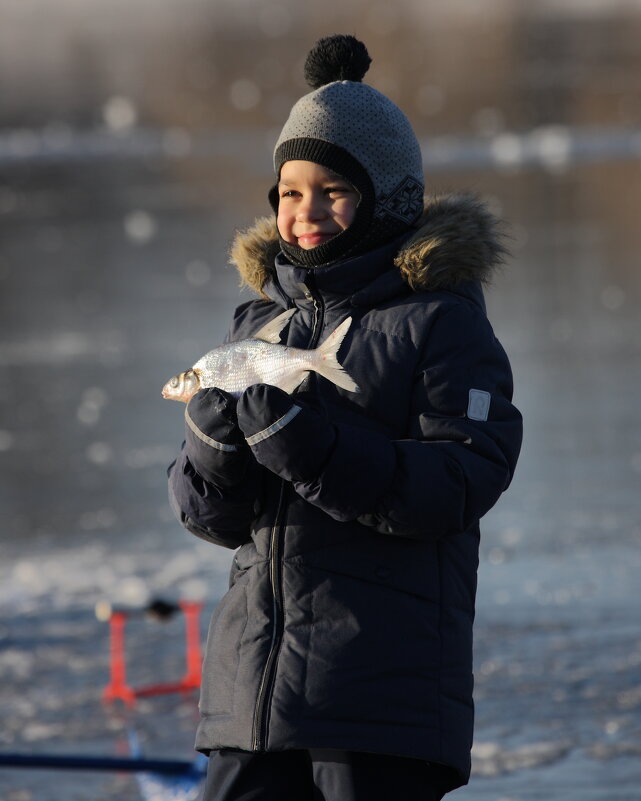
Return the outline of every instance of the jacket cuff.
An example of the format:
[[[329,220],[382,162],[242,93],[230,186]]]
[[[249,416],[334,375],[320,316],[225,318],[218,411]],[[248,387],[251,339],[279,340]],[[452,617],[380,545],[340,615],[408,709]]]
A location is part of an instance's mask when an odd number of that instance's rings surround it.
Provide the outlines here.
[[[179,522],[191,533],[207,541],[228,548],[236,548],[251,539],[250,527],[253,516],[253,509],[256,490],[256,476],[236,488],[224,490],[204,480],[194,469],[184,449],[168,470],[169,484],[169,500],[171,508]]]

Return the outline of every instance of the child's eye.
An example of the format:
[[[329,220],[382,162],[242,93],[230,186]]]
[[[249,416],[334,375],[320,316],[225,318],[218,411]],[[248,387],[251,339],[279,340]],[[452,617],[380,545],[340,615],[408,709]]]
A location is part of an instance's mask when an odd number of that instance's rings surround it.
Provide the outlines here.
[[[283,190],[280,196],[281,198],[294,197],[297,193],[293,190]]]

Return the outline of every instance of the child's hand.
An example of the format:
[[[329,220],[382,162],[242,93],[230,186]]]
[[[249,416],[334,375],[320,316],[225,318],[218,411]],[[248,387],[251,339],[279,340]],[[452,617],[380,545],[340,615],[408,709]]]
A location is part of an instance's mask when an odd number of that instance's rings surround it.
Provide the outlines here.
[[[199,391],[190,399],[185,411],[185,447],[189,460],[196,471],[208,482],[222,486],[231,486],[242,480],[250,455],[243,434],[238,427],[236,412],[236,399],[228,393],[216,388],[210,388]]]
[[[237,409],[238,423],[257,461],[276,474],[290,481],[311,482],[318,477],[332,449],[335,438],[334,427],[323,413],[309,403],[301,400],[298,396],[294,399],[279,388],[264,384],[257,384],[249,387],[239,398]]]

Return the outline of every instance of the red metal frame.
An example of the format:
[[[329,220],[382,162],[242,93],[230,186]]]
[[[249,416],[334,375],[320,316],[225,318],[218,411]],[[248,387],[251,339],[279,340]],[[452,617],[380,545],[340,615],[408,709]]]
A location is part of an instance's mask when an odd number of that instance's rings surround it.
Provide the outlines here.
[[[127,683],[126,674],[125,645],[125,629],[128,613],[120,610],[112,611],[109,618],[110,630],[110,680],[103,692],[103,701],[111,703],[118,699],[129,705],[133,705],[136,698],[164,694],[189,691],[200,687],[202,659],[200,637],[200,615],[203,603],[182,600],[179,604],[185,618],[185,644],[186,672],[179,681],[149,685],[134,689]]]

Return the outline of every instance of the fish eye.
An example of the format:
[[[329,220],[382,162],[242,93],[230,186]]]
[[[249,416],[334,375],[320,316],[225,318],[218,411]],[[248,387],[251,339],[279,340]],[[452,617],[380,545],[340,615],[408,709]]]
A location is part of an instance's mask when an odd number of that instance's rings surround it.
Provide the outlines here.
[[[179,382],[177,376],[176,376],[172,378],[170,382],[170,386],[174,388],[178,387]]]

